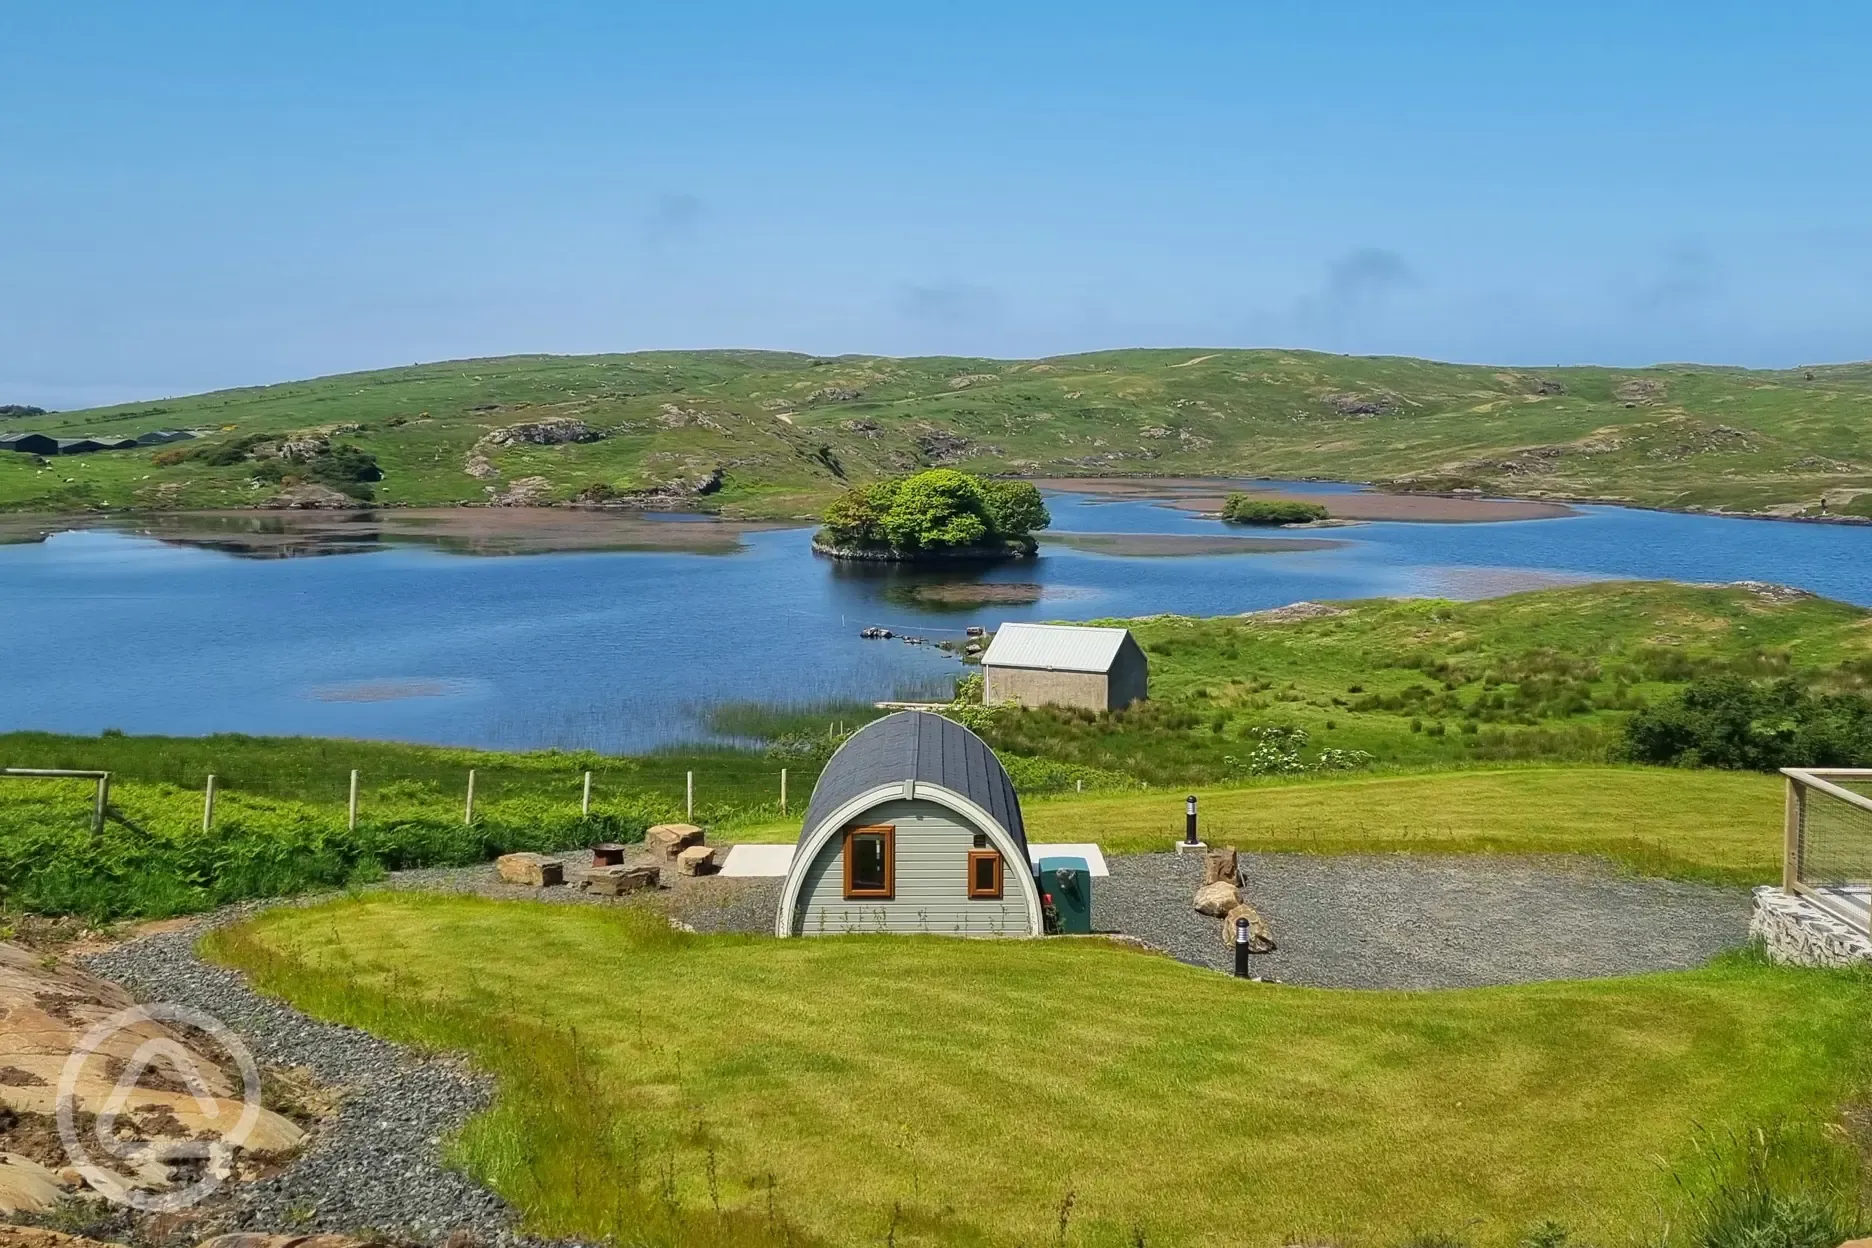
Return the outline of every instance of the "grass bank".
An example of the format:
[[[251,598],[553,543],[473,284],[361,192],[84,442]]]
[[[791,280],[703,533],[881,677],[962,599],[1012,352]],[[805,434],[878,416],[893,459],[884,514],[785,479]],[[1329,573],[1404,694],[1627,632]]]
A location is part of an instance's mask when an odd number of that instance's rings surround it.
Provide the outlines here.
[[[1206,842],[1254,851],[1313,853],[1557,853],[1599,856],[1642,874],[1729,884],[1766,883],[1780,879],[1783,785],[1779,777],[1744,773],[1635,767],[1527,766],[1393,775],[1268,780],[1239,786],[1200,789],[1201,831]],[[1109,853],[1163,851],[1184,835],[1184,793],[1178,789],[1108,795],[1060,796],[1023,801],[1029,839],[1044,842],[1096,841]],[[740,828],[735,840],[788,843],[799,835],[798,821],[772,820]]]
[[[1052,708],[997,712],[985,731],[998,750],[1123,771],[1157,784],[1199,783],[1307,765],[1327,751],[1363,751],[1381,765],[1407,767],[1531,760],[1603,761],[1616,745],[1629,714],[1703,676],[1794,677],[1826,692],[1864,692],[1872,681],[1872,611],[1806,595],[1660,582],[1619,582],[1524,593],[1479,601],[1373,599],[1334,604],[1310,616],[1279,612],[1205,618],[1163,616],[1127,621],[1151,660],[1151,700],[1110,716]]]
[[[1586,1243],[1684,1242],[1689,1198],[1672,1176],[1694,1174],[1699,1145],[1781,1122],[1822,1143],[1791,1183],[1849,1200],[1858,1177],[1852,1156],[1819,1129],[1862,1083],[1872,989],[1863,975],[1781,970],[1740,955],[1695,972],[1434,993],[1337,992],[1248,984],[1098,941],[962,941],[861,936],[792,941],[676,934],[648,913],[377,894],[311,909],[285,909],[207,939],[208,953],[306,1010],[408,1042],[467,1051],[502,1079],[499,1101],[454,1145],[461,1162],[516,1204],[538,1232],[639,1243],[1196,1245],[1512,1243],[1549,1218]]]
[[[1860,465],[1865,420],[1872,411],[1872,368],[1861,365],[1774,372],[1705,367],[1512,369],[1296,351],[1118,350],[1029,361],[955,358],[810,357],[779,352],[704,351],[573,357],[528,356],[445,362],[6,421],[4,426],[70,437],[196,427],[222,452],[179,459],[148,448],[50,459],[0,454],[0,509],[52,511],[250,507],[277,491],[281,473],[238,453],[245,440],[321,434],[373,457],[383,476],[369,486],[380,503],[405,507],[481,503],[512,490],[540,501],[619,498],[654,489],[737,515],[812,516],[847,486],[939,462],[976,472],[1074,476],[1095,463],[1102,473],[1201,476],[1224,474],[1359,479],[1412,478],[1428,486],[1691,507],[1818,513],[1823,493],[1833,514],[1872,515],[1872,479]],[[553,446],[487,435],[556,417],[583,423],[577,440]]]

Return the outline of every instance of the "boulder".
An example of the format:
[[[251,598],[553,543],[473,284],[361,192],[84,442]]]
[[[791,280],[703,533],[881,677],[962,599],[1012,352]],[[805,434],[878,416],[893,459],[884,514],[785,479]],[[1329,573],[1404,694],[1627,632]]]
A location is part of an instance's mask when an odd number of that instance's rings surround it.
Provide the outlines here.
[[[1231,881],[1216,881],[1204,885],[1195,893],[1194,906],[1196,912],[1214,917],[1221,917],[1242,903],[1238,887]]]
[[[1246,918],[1249,924],[1249,952],[1259,954],[1272,952],[1276,948],[1269,926],[1256,910],[1245,904],[1240,904],[1229,910],[1222,918],[1221,930],[1224,943],[1232,948],[1235,942],[1236,920]]]
[[[0,1153],[0,1214],[38,1213],[53,1208],[65,1194],[56,1175],[44,1166],[22,1155],[14,1153]]]
[[[1204,886],[1220,881],[1235,884],[1238,879],[1237,851],[1231,848],[1210,851],[1205,855],[1204,870]]]
[[[715,848],[704,845],[695,845],[680,851],[676,858],[678,872],[683,875],[696,876],[711,874],[717,869]]]
[[[562,885],[565,881],[563,860],[536,853],[522,852],[503,855],[496,860],[497,873],[503,882],[527,886],[542,887]]]
[[[705,833],[699,826],[683,823],[654,825],[645,834],[645,846],[652,856],[667,860],[674,859],[682,850],[703,844],[705,840]]]
[[[94,1239],[81,1237],[35,1226],[0,1225],[0,1248],[120,1248]]]
[[[323,1233],[307,1235],[271,1234],[256,1232],[229,1232],[204,1241],[198,1248],[363,1248],[382,1241],[361,1239],[350,1235],[335,1233]]]
[[[582,890],[600,896],[622,896],[635,892],[656,889],[660,880],[660,868],[653,866],[635,866],[618,865],[595,867],[585,873],[581,881]]]

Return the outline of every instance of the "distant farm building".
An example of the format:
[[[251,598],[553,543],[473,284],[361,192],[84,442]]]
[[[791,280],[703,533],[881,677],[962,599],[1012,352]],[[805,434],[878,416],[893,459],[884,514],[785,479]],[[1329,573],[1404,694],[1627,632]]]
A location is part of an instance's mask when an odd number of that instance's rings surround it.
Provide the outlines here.
[[[784,936],[870,932],[1039,936],[1045,931],[1041,900],[1032,868],[1017,794],[1007,772],[989,747],[961,724],[931,713],[904,710],[875,721],[856,732],[831,758],[815,786],[781,893],[775,933]]]
[[[52,436],[36,433],[14,433],[0,436],[0,450],[39,455],[52,455],[58,453],[58,442]]]
[[[1123,628],[1008,623],[997,632],[982,659],[984,675],[984,701],[990,704],[1012,703],[1024,706],[1060,705],[1101,711],[1121,709],[1148,696],[1148,660],[1128,630]]]
[[[188,431],[176,430],[156,430],[139,435],[135,440],[136,444],[142,446],[161,445],[183,440],[193,439],[196,435]]]

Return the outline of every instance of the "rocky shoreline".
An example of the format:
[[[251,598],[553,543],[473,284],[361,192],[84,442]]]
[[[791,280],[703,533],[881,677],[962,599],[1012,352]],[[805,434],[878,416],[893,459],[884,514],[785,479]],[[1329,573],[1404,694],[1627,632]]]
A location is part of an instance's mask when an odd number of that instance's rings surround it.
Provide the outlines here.
[[[906,552],[890,549],[835,546],[816,535],[811,543],[814,553],[839,560],[910,565],[938,563],[965,563],[1030,558],[1037,556],[1038,544],[1031,539],[992,546],[961,547],[947,550]]]

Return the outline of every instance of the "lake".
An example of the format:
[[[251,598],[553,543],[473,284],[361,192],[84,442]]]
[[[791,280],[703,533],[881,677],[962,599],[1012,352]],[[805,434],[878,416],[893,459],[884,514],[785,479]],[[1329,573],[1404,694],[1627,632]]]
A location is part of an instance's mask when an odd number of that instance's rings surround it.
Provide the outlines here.
[[[800,703],[946,696],[960,663],[932,646],[859,639],[858,630],[874,624],[934,641],[961,637],[968,624],[1249,611],[1304,600],[1418,594],[1466,598],[1589,579],[1768,580],[1872,606],[1872,528],[1786,523],[1587,506],[1564,518],[1466,524],[1385,522],[1253,535],[1147,499],[1052,493],[1053,530],[1038,559],[974,570],[849,567],[811,554],[808,529],[710,529],[700,546],[474,557],[423,544],[352,542],[335,558],[246,557],[224,535],[211,546],[110,528],[82,528],[0,548],[0,727],[73,732],[314,734],[509,748],[559,747],[628,752],[709,738],[705,710],[730,702]],[[1267,547],[1254,553],[1129,556],[1140,534],[1144,549]],[[983,582],[1002,588],[990,605],[944,605]]]

